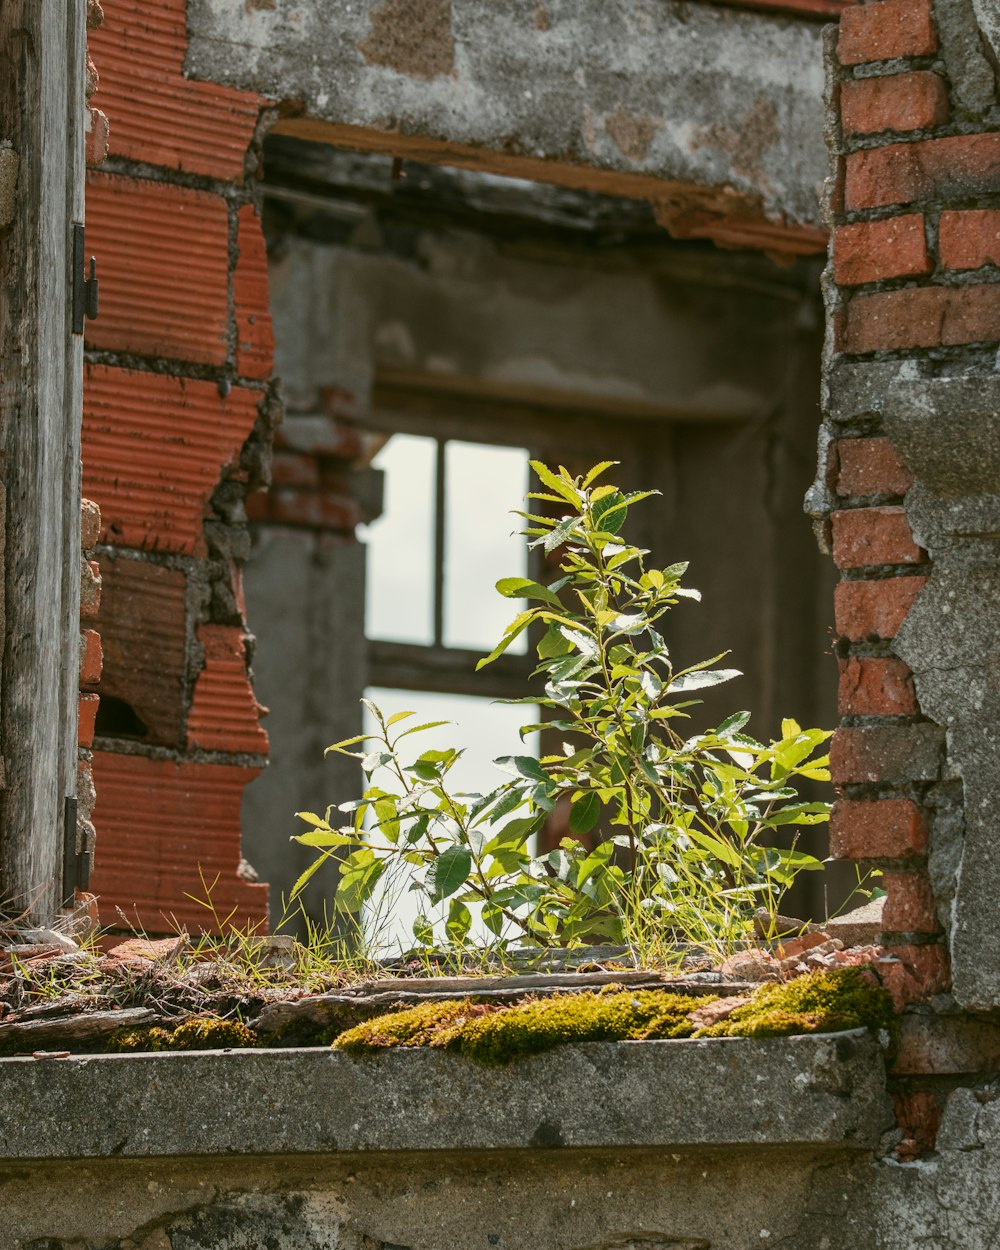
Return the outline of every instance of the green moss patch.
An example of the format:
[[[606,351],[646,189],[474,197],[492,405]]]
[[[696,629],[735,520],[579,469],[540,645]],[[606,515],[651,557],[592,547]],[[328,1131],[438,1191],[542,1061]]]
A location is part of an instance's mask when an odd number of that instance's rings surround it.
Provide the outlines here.
[[[249,1027],[239,1022],[223,1020],[216,1017],[192,1017],[170,1031],[157,1027],[118,1030],[109,1037],[106,1049],[112,1053],[143,1052],[173,1050],[198,1050],[252,1048],[259,1045],[258,1037]]]
[[[890,996],[865,969],[851,967],[807,975],[786,983],[761,986],[752,999],[712,1026],[696,1029],[690,1014],[699,1007],[718,1000],[717,995],[696,998],[658,990],[629,992],[614,986],[599,992],[582,992],[523,1002],[513,1006],[484,1006],[465,999],[431,1003],[374,1018],[341,1034],[332,1045],[351,1053],[371,1053],[385,1048],[428,1046],[448,1049],[485,1063],[501,1064],[563,1044],[606,1041],[723,1037],[769,1037],[832,1032],[861,1027],[893,1029],[894,1015]]]
[[[488,1008],[464,1000],[422,1005],[405,1012],[379,1017],[346,1032],[333,1043],[336,1048],[355,1053],[380,1049],[389,1046],[431,1046],[450,1049],[485,1063],[500,1064],[562,1044],[596,1041],[642,1040],[689,1037],[694,1029],[688,1013],[712,998],[694,998],[662,991],[612,992],[583,992],[524,1002],[511,1007]]]
[[[750,1002],[736,1008],[728,1017],[697,1032],[697,1037],[777,1037],[808,1033],[827,1033],[862,1027],[893,1029],[895,1018],[891,997],[875,980],[871,973],[858,966],[805,975],[783,984],[768,984],[757,990]]]

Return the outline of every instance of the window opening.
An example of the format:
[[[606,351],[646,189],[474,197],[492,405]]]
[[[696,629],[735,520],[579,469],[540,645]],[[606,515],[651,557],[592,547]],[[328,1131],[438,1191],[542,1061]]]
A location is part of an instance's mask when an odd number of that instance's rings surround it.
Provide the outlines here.
[[[397,432],[390,435],[371,463],[385,475],[383,514],[358,534],[366,546],[366,627],[369,681],[379,687],[498,697],[523,696],[532,668],[526,639],[518,639],[501,661],[481,675],[475,672],[477,660],[492,647],[518,605],[497,595],[494,584],[500,577],[526,575],[529,563],[526,542],[516,534],[521,522],[511,512],[521,507],[529,478],[526,449]]]
[[[486,792],[504,779],[492,760],[504,754],[538,754],[537,734],[522,742],[519,727],[537,719],[538,708],[497,704],[497,679],[475,671],[477,659],[490,650],[519,604],[496,594],[495,583],[500,577],[526,575],[529,562],[526,541],[516,533],[521,521],[510,513],[521,506],[528,481],[527,450],[486,443],[398,433],[391,434],[371,463],[384,474],[383,513],[359,534],[367,546],[366,619],[370,683],[365,694],[388,716],[400,711],[413,711],[412,724],[443,720],[449,723],[412,739],[414,753],[453,746],[465,752],[449,774],[449,785],[460,790]],[[377,951],[392,954],[412,946],[412,928],[420,909],[405,871],[384,879],[368,908],[366,930]],[[532,667],[525,640],[518,640],[499,683],[503,694],[525,695]],[[490,939],[473,906],[473,941]],[[365,732],[373,730],[372,717],[365,710]],[[378,783],[391,789],[392,780],[387,774]],[[443,925],[446,904],[435,918]],[[390,685],[393,676],[402,677],[402,685]]]

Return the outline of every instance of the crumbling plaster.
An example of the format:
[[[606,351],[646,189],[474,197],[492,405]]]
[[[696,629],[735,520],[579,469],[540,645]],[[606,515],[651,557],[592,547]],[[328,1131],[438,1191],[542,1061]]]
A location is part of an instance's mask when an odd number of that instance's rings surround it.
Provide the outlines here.
[[[356,4],[331,6],[318,0],[273,0],[268,4],[234,4],[229,0],[192,0],[187,11],[190,40],[186,70],[193,77],[246,88],[301,105],[302,115],[280,121],[276,130],[358,147],[487,167],[516,174],[659,199],[667,220],[691,204],[722,215],[731,211],[812,228],[813,249],[820,238],[817,189],[826,171],[822,139],[822,67],[819,25],[677,0],[522,0],[498,6],[489,0],[444,0],[403,7],[397,16],[412,25],[408,33],[386,19],[397,0],[360,0]]]
[[[958,378],[896,381],[886,396],[883,417],[886,429],[916,480],[905,501],[914,536],[933,558],[933,572],[897,637],[896,649],[912,670],[924,714],[948,728],[947,772],[961,777],[964,789],[964,837],[954,856],[956,876],[944,921],[950,929],[955,997],[966,1010],[985,1010],[1000,1007],[1000,936],[995,921],[1000,875],[996,854],[997,811],[1000,806],[1000,650],[994,607],[1000,598],[997,543],[1000,539],[1000,378]]]

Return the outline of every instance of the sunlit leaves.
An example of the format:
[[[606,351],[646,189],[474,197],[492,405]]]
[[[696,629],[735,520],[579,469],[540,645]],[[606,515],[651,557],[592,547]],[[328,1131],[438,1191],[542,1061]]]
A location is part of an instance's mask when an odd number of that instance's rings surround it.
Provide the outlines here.
[[[338,830],[317,813],[299,813],[309,829],[296,837],[319,855],[294,886],[297,895],[323,862],[339,864],[338,908],[359,912],[371,897],[387,864],[406,867],[423,906],[412,931],[417,946],[465,947],[475,933],[502,944],[569,945],[595,941],[632,942],[660,933],[660,942],[691,940],[721,951],[747,938],[759,907],[772,914],[797,873],[821,866],[794,845],[799,830],[827,819],[828,804],[800,800],[797,784],[828,779],[828,759],[819,753],[829,735],[786,719],[778,742],[760,743],[747,734],[748,712],[733,713],[713,730],[677,732],[699,702],[690,696],[740,677],[738,670],[718,666],[723,654],[675,672],[662,617],[682,600],[698,600],[698,592],[682,584],[686,563],[647,568],[648,553],[625,538],[630,510],[648,496],[599,481],[613,465],[604,461],[582,477],[532,461],[540,486],[538,512],[522,512],[524,535],[561,567],[553,582],[506,576],[495,583],[500,596],[525,603],[479,668],[494,661],[528,630],[537,656],[538,689],[517,702],[542,705],[544,722],[525,726],[523,734],[545,728],[567,735],[560,749],[544,756],[512,755],[495,761],[508,777],[488,794],[456,794],[447,776],[462,753],[450,748],[402,758],[402,743],[439,722],[408,727],[411,712],[385,718],[374,704],[367,705],[379,732],[343,739],[328,750],[358,759],[370,780],[361,800],[341,805],[354,823]],[[566,833],[555,850],[538,851],[532,839],[546,825]],[[384,770],[395,779],[385,790],[373,779]]]

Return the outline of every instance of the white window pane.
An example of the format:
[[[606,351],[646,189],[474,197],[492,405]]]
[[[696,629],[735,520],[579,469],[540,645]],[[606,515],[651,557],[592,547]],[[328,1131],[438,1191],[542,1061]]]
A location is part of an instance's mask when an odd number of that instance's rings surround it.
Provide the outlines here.
[[[399,711],[413,711],[411,720],[399,723],[398,730],[439,719],[454,722],[405,739],[404,762],[410,762],[426,750],[455,747],[466,752],[447,775],[450,790],[486,793],[509,778],[492,763],[496,757],[513,754],[539,755],[538,733],[531,733],[523,743],[518,732],[522,724],[536,723],[540,712],[536,705],[502,705],[480,697],[370,688],[365,696],[378,706],[386,718]],[[409,892],[409,879],[401,876],[381,886],[366,913],[368,933],[376,950],[390,957],[413,947],[412,925],[424,905],[422,894]],[[469,940],[486,944],[496,939],[478,921],[478,908],[471,907],[475,921]],[[384,769],[372,779],[387,790],[398,790],[400,784]],[[364,714],[364,731],[371,734],[376,724],[366,708]],[[443,924],[447,903],[434,911],[434,918]]]
[[[521,528],[522,519],[511,515],[512,510],[522,508],[527,482],[527,451],[519,449],[452,441],[446,445],[446,520],[444,608],[444,645],[490,651],[522,604],[497,595],[495,581],[505,576],[527,576],[526,540],[513,532]],[[524,654],[528,643],[523,634],[509,650]]]
[[[385,472],[383,514],[367,528],[364,537],[367,546],[365,631],[369,639],[426,644],[433,643],[434,529],[434,481],[436,445],[433,439],[396,433],[374,458],[373,465]]]

